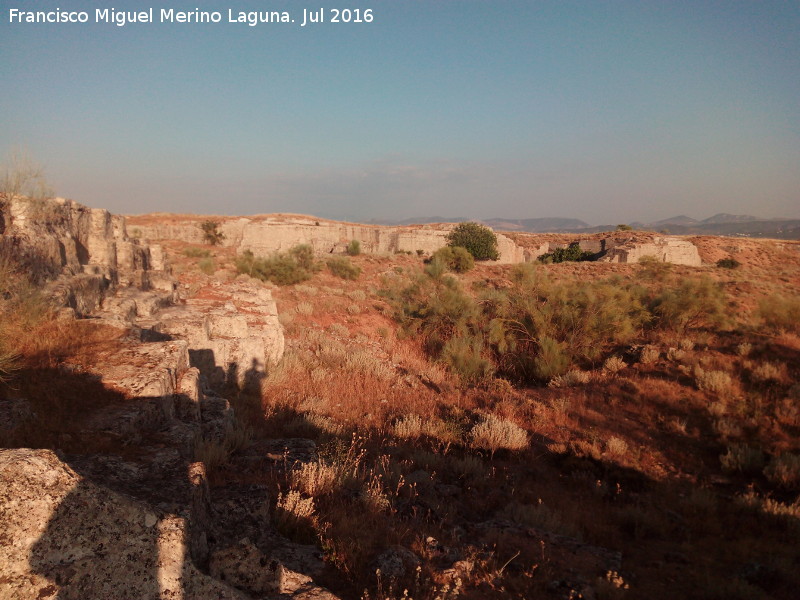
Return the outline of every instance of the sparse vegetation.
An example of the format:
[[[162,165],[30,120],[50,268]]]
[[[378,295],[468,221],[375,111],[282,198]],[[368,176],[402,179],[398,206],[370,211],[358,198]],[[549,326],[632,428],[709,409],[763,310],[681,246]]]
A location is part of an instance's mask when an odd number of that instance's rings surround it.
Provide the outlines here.
[[[201,259],[198,263],[198,268],[205,274],[210,276],[213,275],[216,269],[216,264],[213,258],[209,257]]]
[[[35,203],[39,203],[43,200],[52,196],[53,192],[45,176],[43,167],[27,154],[21,151],[14,151],[6,159],[2,167],[2,176],[0,176],[0,210],[9,201],[15,198],[24,197]]]

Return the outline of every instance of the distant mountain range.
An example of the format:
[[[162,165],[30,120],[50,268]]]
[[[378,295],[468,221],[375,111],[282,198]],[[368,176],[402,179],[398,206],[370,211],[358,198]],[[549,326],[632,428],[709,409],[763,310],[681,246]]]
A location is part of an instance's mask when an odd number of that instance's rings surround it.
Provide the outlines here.
[[[698,220],[685,215],[681,215],[649,223],[633,222],[628,224],[635,229],[682,235],[719,235],[749,237],[763,237],[785,239],[800,239],[800,219],[765,219],[750,215],[737,215],[725,213],[719,213],[703,220]],[[549,218],[514,219],[496,218],[476,220],[498,231],[509,231],[537,233],[591,233],[614,230],[618,224],[611,224],[592,226],[576,218]],[[436,216],[395,221],[372,221],[378,224],[391,225],[403,225],[459,222],[470,220],[462,217],[444,217]]]

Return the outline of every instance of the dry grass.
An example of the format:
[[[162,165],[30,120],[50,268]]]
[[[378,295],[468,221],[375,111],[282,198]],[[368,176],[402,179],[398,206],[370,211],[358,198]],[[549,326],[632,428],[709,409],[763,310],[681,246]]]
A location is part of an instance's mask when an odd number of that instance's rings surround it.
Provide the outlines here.
[[[768,480],[776,485],[789,490],[796,490],[800,489],[800,455],[796,454],[787,453],[780,456],[773,456],[764,470],[764,473]]]
[[[528,435],[526,431],[510,421],[498,418],[493,415],[488,415],[480,422],[474,426],[470,432],[471,443],[474,447],[489,450],[493,456],[497,450],[503,449],[513,450],[521,450],[527,448],[529,443]]]
[[[699,367],[696,367],[694,373],[698,390],[723,395],[731,391],[733,383],[731,376],[727,373],[723,371],[713,370],[707,371]]]
[[[316,497],[331,493],[336,485],[339,475],[334,467],[321,461],[316,461],[303,464],[291,471],[290,478],[290,482],[293,489],[299,491],[308,496]]]
[[[614,375],[620,371],[628,366],[623,359],[617,356],[614,356],[607,358],[603,365],[603,369],[608,373]]]
[[[554,388],[571,387],[588,384],[590,377],[590,373],[576,369],[572,369],[563,375],[559,375],[550,380],[549,386]]]

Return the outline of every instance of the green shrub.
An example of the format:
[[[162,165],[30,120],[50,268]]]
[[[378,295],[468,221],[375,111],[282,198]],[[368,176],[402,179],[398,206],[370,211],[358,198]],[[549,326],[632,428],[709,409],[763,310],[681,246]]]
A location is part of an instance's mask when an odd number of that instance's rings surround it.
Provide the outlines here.
[[[633,227],[627,224],[618,224],[616,227],[616,231],[629,231],[633,230]]]
[[[490,228],[473,222],[464,222],[456,226],[447,236],[448,245],[452,247],[463,247],[477,260],[496,260],[500,257],[497,248],[497,236]]]
[[[487,379],[492,376],[494,370],[491,362],[483,357],[483,346],[480,336],[466,336],[464,337],[452,337],[445,344],[441,353],[443,362],[449,366],[452,371],[459,375],[462,381],[469,384],[474,384]]]
[[[191,247],[187,248],[183,251],[184,256],[191,258],[207,258],[211,256],[211,252],[207,249]]]
[[[776,294],[760,300],[758,306],[757,315],[768,329],[776,332],[781,331],[785,331],[797,333],[800,332],[800,296],[785,296],[780,294]]]
[[[216,265],[214,259],[210,257],[206,257],[199,261],[198,266],[203,273],[207,275],[213,275],[216,269]]]
[[[300,244],[291,248],[288,252],[289,255],[297,264],[301,268],[311,272],[318,270],[315,263],[315,258],[314,251],[311,245],[307,244]]]
[[[676,286],[666,288],[652,300],[652,310],[659,325],[676,331],[685,332],[690,328],[704,326],[722,326],[727,319],[725,294],[721,287],[705,276],[699,279],[691,278],[682,279]]]
[[[574,361],[597,360],[609,347],[630,341],[651,317],[642,304],[641,290],[635,287],[624,287],[615,282],[569,282],[554,284],[535,270],[528,268],[512,271],[513,287],[490,298],[484,298],[482,303],[489,318],[488,337],[495,350],[500,370],[518,379],[548,381],[553,377],[564,373]]]
[[[358,256],[361,252],[361,246],[359,240],[353,239],[348,245],[346,249],[346,253],[350,256]]]
[[[436,251],[432,256],[430,262],[437,260],[441,261],[449,270],[458,273],[464,273],[474,268],[474,257],[465,248],[457,246],[454,247],[446,246]]]
[[[725,258],[717,261],[716,266],[722,268],[730,269],[734,269],[739,267],[741,263],[733,258]]]
[[[220,223],[212,220],[208,220],[201,223],[200,227],[203,233],[203,240],[212,245],[220,245],[225,238],[225,234],[218,230]]]
[[[571,360],[564,347],[564,344],[548,337],[543,337],[538,340],[539,344],[538,352],[533,359],[533,373],[538,380],[546,381],[555,378],[565,373],[571,365]]]
[[[557,248],[551,252],[541,255],[538,260],[544,263],[558,263],[570,261],[588,261],[593,260],[594,256],[592,252],[582,250],[578,242],[574,242],[565,248]]]
[[[317,267],[313,260],[313,249],[309,258],[308,252],[309,246],[298,246],[285,253],[277,253],[267,258],[255,257],[251,251],[246,251],[234,260],[237,271],[265,281],[269,280],[278,285],[290,285],[300,283],[311,278]]]
[[[354,280],[358,278],[361,272],[361,268],[353,264],[347,257],[332,257],[327,261],[327,265],[332,274],[343,279]]]

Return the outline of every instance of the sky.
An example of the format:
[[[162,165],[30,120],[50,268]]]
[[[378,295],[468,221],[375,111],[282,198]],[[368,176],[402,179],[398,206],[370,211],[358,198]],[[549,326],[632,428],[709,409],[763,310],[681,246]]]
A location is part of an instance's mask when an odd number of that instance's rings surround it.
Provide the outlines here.
[[[702,219],[719,212],[800,219],[800,1],[723,1],[353,0],[348,2],[157,0],[111,2],[0,0],[0,155],[23,151],[43,165],[56,194],[119,213],[180,212],[226,215],[289,212],[360,221],[424,217],[503,218],[571,217],[595,224],[656,220],[683,214]],[[88,23],[9,23],[10,10],[51,11],[87,11]],[[94,23],[96,7],[154,11],[154,23]],[[295,23],[228,23],[228,11],[288,11]],[[160,10],[193,11],[220,11],[221,23],[159,23]],[[371,10],[372,23],[331,23],[336,8]],[[304,11],[324,8],[326,22],[301,26]]]

